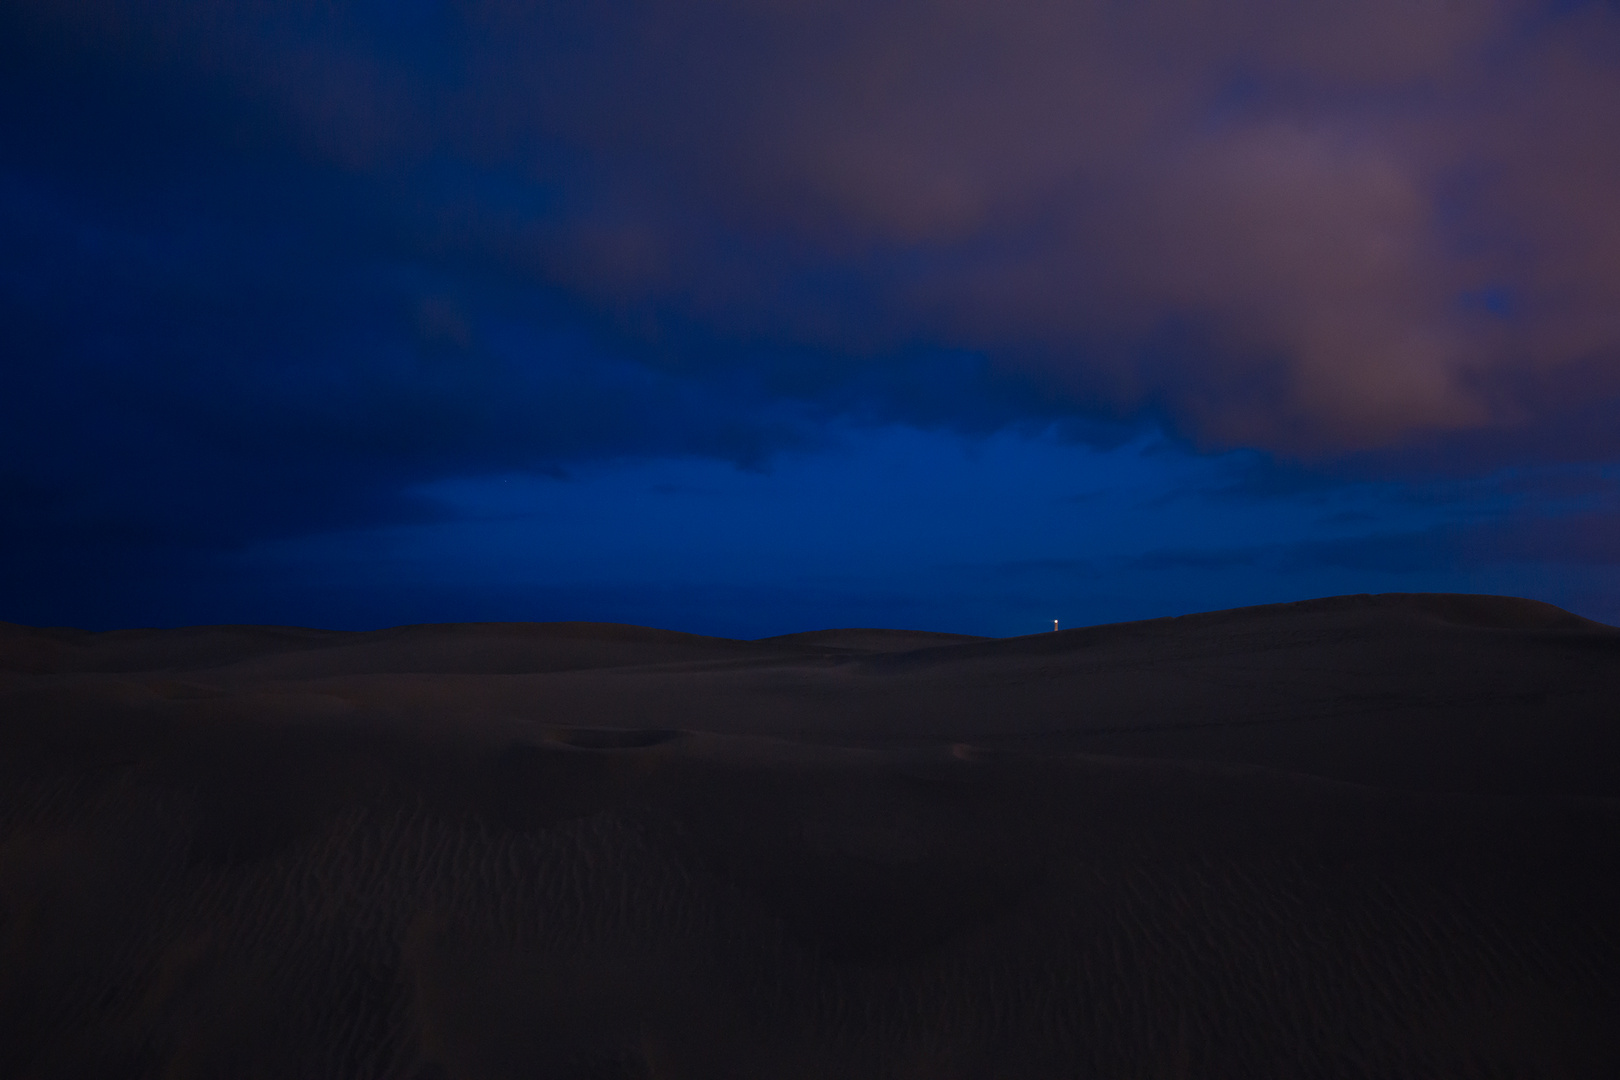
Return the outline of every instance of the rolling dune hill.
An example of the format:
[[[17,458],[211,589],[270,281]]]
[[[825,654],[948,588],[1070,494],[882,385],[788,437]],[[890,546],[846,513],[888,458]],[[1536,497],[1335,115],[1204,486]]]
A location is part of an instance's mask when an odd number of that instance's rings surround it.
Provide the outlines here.
[[[1523,599],[1418,594],[1348,597],[1000,639],[857,628],[748,642],[602,624],[462,624],[352,633],[255,626],[91,633],[0,625],[0,1077],[790,1078],[1620,1076],[1620,631]]]

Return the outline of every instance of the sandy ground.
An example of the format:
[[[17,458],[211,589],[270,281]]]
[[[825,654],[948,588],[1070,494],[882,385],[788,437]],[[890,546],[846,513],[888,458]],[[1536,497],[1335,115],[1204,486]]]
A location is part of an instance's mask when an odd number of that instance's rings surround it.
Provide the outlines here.
[[[1620,631],[1523,599],[1416,594],[1339,598],[1004,639],[851,628],[744,642],[604,624],[464,624],[350,634],[269,626],[100,633],[0,625],[0,1077],[779,1078],[1618,1076],[1620,1072]]]

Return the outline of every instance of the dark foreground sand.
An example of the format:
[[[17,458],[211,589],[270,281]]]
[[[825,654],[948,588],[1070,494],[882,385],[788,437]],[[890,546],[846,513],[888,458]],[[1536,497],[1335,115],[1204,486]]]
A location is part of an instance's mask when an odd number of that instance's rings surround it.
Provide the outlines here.
[[[223,1077],[551,1078],[1440,1077],[1620,1077],[1620,631],[1532,602],[1478,596],[1351,597],[1001,640],[863,629],[746,642],[594,624],[427,626],[358,634],[261,627],[84,633],[0,625],[0,1078]]]

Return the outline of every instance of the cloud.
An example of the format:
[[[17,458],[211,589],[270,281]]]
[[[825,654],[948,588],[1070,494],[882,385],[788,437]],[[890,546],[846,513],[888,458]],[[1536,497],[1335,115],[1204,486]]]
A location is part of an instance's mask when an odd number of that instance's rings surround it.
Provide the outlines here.
[[[1203,442],[1321,453],[1389,446],[1433,433],[1549,422],[1524,388],[1584,362],[1613,396],[1620,247],[1609,196],[1620,176],[1612,132],[1620,104],[1620,15],[1598,4],[1539,19],[1534,5],[1389,3],[1103,4],[640,4],[595,23],[479,8],[480,43],[460,55],[473,75],[464,101],[483,112],[486,154],[561,143],[588,162],[579,181],[538,166],[568,193],[571,212],[533,232],[536,271],[605,307],[694,322],[727,339],[799,344],[869,356],[920,341],[984,353],[1082,409],[1118,415],[1157,407]],[[1512,318],[1465,297],[1511,296]]]
[[[1442,526],[1421,532],[1315,542],[1294,546],[1289,556],[1307,564],[1362,570],[1417,572],[1447,568],[1472,569],[1513,563],[1558,564],[1594,567],[1620,566],[1620,513],[1599,511],[1553,519],[1512,518],[1507,520]]]
[[[1492,520],[1442,523],[1423,528],[1372,533],[1366,535],[1206,548],[1163,548],[1148,551],[1125,561],[1129,570],[1152,571],[1180,569],[1215,570],[1244,567],[1261,567],[1286,573],[1323,568],[1352,571],[1407,574],[1464,573],[1516,565],[1604,568],[1620,566],[1620,514],[1607,510],[1548,517],[1519,513]]]
[[[1163,425],[1193,448],[1251,447],[1309,467],[1263,471],[1261,485],[1334,485],[1339,477],[1485,472],[1511,460],[1609,460],[1620,451],[1620,139],[1620,10],[1603,3],[1033,0],[628,0],[616,4],[219,2],[18,0],[0,12],[0,507],[14,564],[103,552],[232,550],[263,538],[432,517],[408,491],[447,477],[564,470],[587,459],[700,455],[756,466],[784,447],[814,445],[836,419],[983,433],[1021,424],[1115,446],[1135,424]],[[1468,560],[1530,540],[1409,539]]]
[[[673,371],[751,363],[795,349],[820,350],[837,376],[919,347],[985,355],[1004,379],[1029,383],[1073,413],[1125,417],[1154,411],[1206,446],[1248,445],[1314,456],[1407,445],[1450,432],[1556,429],[1570,403],[1560,381],[1580,370],[1583,400],[1620,396],[1620,142],[1620,12],[1608,4],[1377,2],[1074,2],[645,0],[614,5],[476,3],[367,6],[101,2],[27,6],[15,21],[67,59],[109,61],[200,92],[209,104],[137,121],[213,158],[299,155],[329,193],[357,183],[375,203],[372,238],[400,255],[559,290]]]

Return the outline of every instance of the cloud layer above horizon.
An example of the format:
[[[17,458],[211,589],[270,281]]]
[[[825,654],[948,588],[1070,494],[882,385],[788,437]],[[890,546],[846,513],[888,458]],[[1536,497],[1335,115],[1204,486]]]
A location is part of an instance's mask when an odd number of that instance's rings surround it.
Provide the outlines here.
[[[827,444],[836,425],[900,425],[976,438],[1007,429],[1049,433],[1103,451],[1159,429],[1190,455],[1258,450],[1256,469],[1301,468],[1348,483],[1498,476],[1513,468],[1603,468],[1620,450],[1620,6],[1612,2],[956,0],[619,0],[603,3],[14,0],[0,11],[0,349],[1,492],[14,560],[76,551],[149,562],[339,529],[437,520],[422,486],[514,472],[560,477],[591,462],[706,457],[750,467]]]

